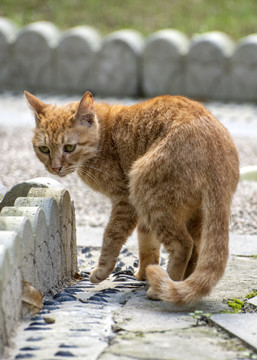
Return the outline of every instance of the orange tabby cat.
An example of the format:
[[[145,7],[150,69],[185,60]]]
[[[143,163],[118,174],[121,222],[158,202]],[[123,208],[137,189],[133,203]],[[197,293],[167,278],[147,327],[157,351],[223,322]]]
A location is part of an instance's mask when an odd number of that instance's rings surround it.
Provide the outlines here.
[[[107,278],[114,268],[122,246],[137,225],[139,248],[139,268],[137,278],[143,280],[147,278],[151,286],[148,291],[148,297],[180,304],[194,302],[208,294],[224,273],[228,255],[228,237],[231,200],[239,179],[239,164],[237,150],[228,132],[201,104],[179,96],[161,96],[132,106],[112,105],[94,103],[91,93],[86,91],[80,102],[61,106],[55,106],[44,103],[30,93],[25,92],[28,102],[35,113],[36,123],[33,144],[37,156],[51,173],[64,176],[75,170],[86,184],[108,196],[112,202],[112,213],[105,231],[98,265],[91,274],[90,279],[95,284]],[[160,248],[162,243],[169,254],[167,273],[159,266]]]

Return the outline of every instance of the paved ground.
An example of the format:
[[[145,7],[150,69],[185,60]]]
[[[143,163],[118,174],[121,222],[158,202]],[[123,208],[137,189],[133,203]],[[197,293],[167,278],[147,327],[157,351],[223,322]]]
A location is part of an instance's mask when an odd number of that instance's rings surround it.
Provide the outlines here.
[[[100,360],[119,359],[125,360],[132,359],[198,359],[243,359],[256,358],[252,349],[257,349],[257,314],[253,314],[257,306],[244,299],[256,287],[257,275],[256,257],[252,256],[257,254],[257,238],[251,237],[231,236],[230,257],[225,276],[210,296],[193,306],[178,307],[170,304],[148,300],[145,295],[147,284],[138,281],[132,276],[137,266],[137,257],[135,237],[131,239],[123,249],[115,272],[110,279],[98,285],[91,284],[88,280],[88,273],[95,264],[99,251],[99,235],[97,231],[86,234],[83,227],[78,231],[79,243],[78,249],[80,268],[84,278],[54,297],[46,300],[43,310],[36,316],[21,324],[13,341],[13,347],[6,356],[6,359],[17,359],[32,358],[46,360],[73,357],[80,359]],[[234,298],[246,301],[241,314],[222,313],[233,310],[227,306],[227,300]],[[165,263],[166,254],[162,252],[162,262]],[[244,241],[243,249],[239,246]],[[85,242],[87,246],[81,246]]]
[[[93,285],[88,280],[88,275],[97,260],[101,243],[101,236],[108,211],[101,211],[104,217],[94,222],[92,218],[85,225],[81,220],[82,214],[79,210],[78,223],[83,226],[78,228],[78,243],[79,265],[84,278],[80,281],[51,298],[45,299],[44,308],[37,316],[21,323],[4,359],[20,359],[33,358],[43,360],[75,358],[108,360],[151,359],[160,360],[165,359],[257,359],[257,318],[256,312],[257,300],[244,297],[257,289],[257,237],[248,235],[247,227],[243,225],[244,236],[231,232],[230,257],[225,275],[211,295],[190,307],[176,307],[170,304],[148,300],[145,295],[147,284],[135,280],[133,274],[137,266],[137,253],[135,236],[130,239],[124,248],[117,264],[116,273],[108,280],[99,285]],[[217,117],[221,118],[234,136],[254,141],[257,136],[257,107],[252,105],[207,103]],[[22,98],[15,98],[7,94],[0,98],[0,118],[1,130],[8,134],[10,127],[25,126],[31,127],[32,118],[28,116]],[[242,307],[241,313],[223,313],[232,310],[227,304],[228,299],[238,299],[231,302],[236,305],[238,300]],[[33,171],[26,163],[23,170],[11,168],[11,173],[20,177]],[[9,149],[7,162],[20,157],[16,147],[13,150],[15,157]],[[71,99],[58,97],[55,102],[66,101]],[[166,254],[162,252],[162,263],[165,264]],[[95,202],[91,201],[89,208],[93,208]],[[97,212],[102,210],[97,204]]]

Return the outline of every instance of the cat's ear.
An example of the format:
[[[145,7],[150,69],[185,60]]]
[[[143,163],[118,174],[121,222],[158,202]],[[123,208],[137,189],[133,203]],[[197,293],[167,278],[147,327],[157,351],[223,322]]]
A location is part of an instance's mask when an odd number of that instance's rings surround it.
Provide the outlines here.
[[[28,92],[29,91],[24,91],[24,94],[26,98],[31,109],[32,109],[38,119],[40,113],[42,113],[44,109],[47,105],[35,96]]]
[[[88,91],[82,96],[82,98],[79,104],[78,109],[74,117],[74,120],[81,125],[85,125],[89,127],[91,127],[94,123],[95,119],[94,102],[92,94]]]

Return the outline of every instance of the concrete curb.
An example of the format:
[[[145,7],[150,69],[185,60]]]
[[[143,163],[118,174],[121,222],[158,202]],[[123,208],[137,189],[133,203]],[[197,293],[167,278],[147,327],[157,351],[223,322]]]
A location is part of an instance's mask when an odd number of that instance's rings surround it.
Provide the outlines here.
[[[173,29],[162,30],[154,33],[144,39],[141,33],[128,29],[117,31],[102,38],[96,29],[85,26],[81,26],[62,32],[53,24],[49,22],[38,22],[30,24],[19,30],[12,21],[0,17],[0,90],[36,91],[77,92],[91,91],[97,96],[143,96],[147,97],[163,94],[179,94],[204,99],[247,101],[257,101],[257,34],[250,35],[234,43],[228,35],[221,32],[212,32],[196,35],[190,40],[182,33]]]
[[[18,184],[8,191],[0,204],[0,324],[0,349],[7,345],[16,323],[20,319],[21,311],[22,280],[30,283],[44,295],[55,292],[65,285],[70,284],[77,268],[75,213],[73,204],[68,191],[59,183],[52,179],[39,178]]]

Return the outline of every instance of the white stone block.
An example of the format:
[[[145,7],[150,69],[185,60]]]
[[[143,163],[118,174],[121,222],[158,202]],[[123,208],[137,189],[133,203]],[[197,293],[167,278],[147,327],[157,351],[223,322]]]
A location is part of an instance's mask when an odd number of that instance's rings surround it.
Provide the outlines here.
[[[49,187],[55,189],[64,189],[63,185],[57,181],[53,179],[49,178],[36,178],[23,182],[19,183],[12,187],[5,195],[3,199],[0,203],[0,210],[5,206],[10,206],[14,205],[16,199],[20,197],[25,197],[27,196],[30,189],[33,188],[37,187],[42,188],[47,188]]]
[[[8,329],[11,324],[6,324],[6,320],[8,323],[9,312],[10,314],[10,308],[8,304],[7,309],[5,309],[6,302],[4,298],[4,292],[7,287],[10,293],[9,289],[11,286],[11,275],[12,269],[10,259],[4,242],[1,238],[0,245],[0,346],[1,344],[0,351],[0,355],[4,345],[8,344],[9,337],[10,335]],[[2,233],[0,230],[0,236]]]
[[[48,240],[47,238],[49,254],[52,260],[53,267],[52,276],[50,284],[55,288],[62,283],[62,277],[67,274],[63,274],[61,260],[62,259],[61,252],[61,246],[59,224],[59,211],[58,206],[56,200],[52,198],[38,197],[26,197],[24,198],[18,198],[15,202],[15,207],[37,207],[43,210],[45,215],[48,229]]]
[[[5,89],[8,87],[8,83],[10,74],[10,64],[12,60],[11,53],[11,45],[16,35],[16,27],[13,22],[9,20],[4,18],[0,18],[0,89]]]
[[[36,179],[16,185],[6,195],[1,203],[0,226],[0,353],[8,341],[17,321],[20,317],[21,303],[21,279],[28,281],[44,295],[59,288],[65,284],[70,283],[77,269],[76,234],[74,205],[71,201],[69,193],[61,184],[53,180],[45,179]]]
[[[54,286],[53,273],[53,263],[51,255],[48,248],[49,242],[49,237],[48,228],[45,215],[43,210],[38,207],[17,207],[6,207],[2,210],[1,214],[5,216],[19,216],[26,217],[30,222],[32,229],[33,233],[34,249],[34,277],[33,286],[43,293],[43,295],[47,294]]]
[[[135,96],[139,93],[140,79],[140,59],[144,43],[141,34],[132,30],[122,30],[113,33],[105,37],[103,43],[102,47],[97,56],[95,64],[94,73],[95,90],[97,95],[112,96]]]
[[[77,235],[76,231],[77,227],[76,228],[76,223],[75,206],[73,201],[72,200],[71,208],[72,212],[71,216],[72,216],[71,237],[71,275],[73,279],[75,273],[77,273],[78,269],[77,250]]]
[[[46,222],[46,218],[43,210],[36,208],[39,210],[34,218],[34,222],[33,227],[35,239],[35,269],[37,273],[37,281],[38,283],[36,287],[43,294],[49,293],[47,292],[54,287],[53,269],[54,271],[54,260],[50,251],[49,250],[49,236],[48,227]],[[27,209],[32,209],[31,207]]]
[[[35,253],[34,245],[34,241],[32,229],[30,222],[26,217],[20,216],[3,216],[1,213],[0,220],[0,230],[14,231],[18,234],[20,240],[21,270],[22,280],[26,281],[30,283],[35,287],[34,259],[34,251]]]
[[[38,207],[17,207],[17,212],[19,212],[24,216],[28,218],[31,224],[34,236],[34,241],[35,251],[34,258],[35,266],[34,270],[36,275],[35,286],[43,295],[49,292],[49,290],[53,287],[54,283],[52,276],[53,272],[53,262],[51,254],[49,250],[49,237],[48,228],[45,215],[43,210]]]
[[[25,181],[26,184],[30,184],[32,188],[33,187],[44,188],[44,187],[49,188],[53,188],[64,189],[64,188],[63,184],[56,180],[51,178],[43,177],[38,177],[36,178],[35,178]]]
[[[91,27],[81,26],[68,30],[61,35],[56,51],[57,89],[65,92],[70,91],[84,92],[88,90],[94,91],[94,80],[92,71],[95,62],[96,52],[99,51],[101,44],[101,38],[98,32]]]
[[[230,57],[234,49],[234,45],[231,39],[226,34],[219,32],[211,32],[195,36],[192,41],[189,50],[187,58],[187,95],[193,97],[203,99],[225,99],[229,97],[230,85]]]
[[[18,207],[38,207],[45,211],[44,212],[46,217],[47,225],[53,227],[53,231],[57,231],[58,229],[58,215],[57,217],[58,209],[57,203],[54,198],[37,197],[33,197],[27,196],[29,197],[23,197],[17,198],[14,205]]]
[[[15,24],[10,20],[6,18],[1,17],[0,20],[0,33],[5,35],[5,38],[8,40],[13,41],[15,37],[17,30],[17,28]]]
[[[62,260],[62,267],[66,275],[67,280],[74,276],[74,275],[77,270],[77,261],[76,238],[76,226],[74,206],[71,200],[70,195],[68,191],[64,189],[38,188],[32,188],[29,192],[28,196],[37,197],[41,197],[54,198],[57,203],[59,211],[59,228],[61,238]]]
[[[142,88],[144,96],[154,96],[162,94],[185,94],[185,64],[184,57],[188,50],[189,42],[187,37],[181,32],[174,30],[161,30],[149,36],[146,41],[142,57]]]
[[[51,23],[42,21],[42,22],[33,23],[23,28],[18,34],[14,46],[14,59],[12,71],[12,86],[19,89],[40,90],[47,90],[52,89],[53,85],[56,81],[56,74],[54,70],[54,61],[53,50],[57,44],[59,33],[56,27]]]
[[[237,45],[234,53],[231,59],[232,64],[231,75],[231,98],[235,100],[248,101],[257,101],[257,34],[253,34],[244,38],[239,41]]]
[[[2,317],[0,325],[0,343],[8,344],[8,340],[12,333],[15,323],[20,319],[21,305],[21,284],[20,261],[20,240],[17,234],[13,231],[0,231],[0,305],[1,313],[0,317]]]

